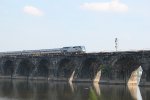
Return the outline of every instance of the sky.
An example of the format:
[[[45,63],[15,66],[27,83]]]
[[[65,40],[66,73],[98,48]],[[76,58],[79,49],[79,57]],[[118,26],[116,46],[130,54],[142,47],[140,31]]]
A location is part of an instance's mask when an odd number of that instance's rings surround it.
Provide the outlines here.
[[[129,50],[150,50],[150,0],[0,0],[0,52],[7,51],[31,50],[40,49],[44,49],[59,48],[69,46],[85,46],[88,53],[89,52],[114,51],[115,51],[115,38],[119,39],[118,40],[118,50],[124,51]]]

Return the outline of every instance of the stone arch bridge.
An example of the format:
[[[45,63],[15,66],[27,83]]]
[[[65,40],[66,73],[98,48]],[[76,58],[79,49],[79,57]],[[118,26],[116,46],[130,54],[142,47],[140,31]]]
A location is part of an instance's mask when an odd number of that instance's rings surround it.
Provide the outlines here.
[[[122,83],[123,84],[127,83],[128,80],[132,72],[134,71],[141,66],[143,70],[143,73],[140,82],[141,85],[150,85],[150,51],[128,51],[124,52],[105,52],[95,53],[73,54],[52,54],[33,56],[35,55],[22,56],[24,55],[16,56],[6,56],[0,57],[0,78],[10,78],[12,79],[17,78],[24,79],[22,78],[29,79],[41,79],[63,81],[67,81],[71,79],[73,79],[70,81],[79,82],[77,81],[84,82],[92,82],[95,78],[98,72],[101,71],[100,83],[111,83],[118,84]]]

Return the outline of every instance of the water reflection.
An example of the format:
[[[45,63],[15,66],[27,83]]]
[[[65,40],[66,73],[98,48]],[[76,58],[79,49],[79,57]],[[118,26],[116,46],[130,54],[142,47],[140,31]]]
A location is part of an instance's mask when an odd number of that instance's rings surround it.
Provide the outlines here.
[[[65,82],[64,83],[45,81],[31,81],[27,82],[22,80],[12,80],[14,81],[8,80],[0,80],[0,100],[142,100],[142,95],[143,96],[143,100],[150,100],[150,95],[149,97],[150,89],[150,88],[141,87],[139,90],[139,87],[134,87],[119,85],[121,86],[115,85],[103,85],[88,83],[70,83],[72,84]],[[140,92],[141,89],[141,94]]]
[[[72,82],[70,80],[69,82],[70,87],[72,91],[73,93],[74,91],[74,87]]]
[[[93,86],[98,96],[99,95],[100,96],[101,95],[100,88],[99,84],[97,83],[93,83]]]
[[[128,86],[129,90],[134,100],[142,100],[141,92],[140,91],[139,86],[133,85],[135,86],[129,85]]]

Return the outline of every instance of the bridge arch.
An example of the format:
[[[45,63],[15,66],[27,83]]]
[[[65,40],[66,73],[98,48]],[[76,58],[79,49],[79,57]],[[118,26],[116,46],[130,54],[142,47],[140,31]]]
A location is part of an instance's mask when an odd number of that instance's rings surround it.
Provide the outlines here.
[[[80,78],[86,78],[87,79],[88,78],[93,79],[98,71],[98,70],[100,66],[99,67],[100,63],[97,58],[88,58],[84,60],[82,64],[82,70],[81,68]]]
[[[150,68],[146,69],[148,70],[144,70],[145,77],[146,81],[150,82]]]
[[[70,59],[65,58],[63,59],[59,62],[59,64],[57,72],[57,77],[60,77],[69,78],[73,72],[75,68],[75,62]]]
[[[48,77],[49,71],[49,69],[50,63],[48,59],[41,59],[39,62],[37,69],[37,75],[40,76],[44,77]]]
[[[29,77],[35,67],[34,64],[29,60],[31,59],[24,59],[20,61],[17,71],[17,74],[21,76],[25,76]]]
[[[4,62],[3,69],[3,74],[6,75],[11,75],[12,76],[14,72],[15,66],[13,61],[11,60],[7,60]]]
[[[112,65],[111,75],[112,77],[110,78],[115,79],[121,79],[126,80],[130,77],[131,73],[137,69],[141,64],[140,63],[137,59],[136,57],[129,55],[122,55],[124,56],[120,56],[117,58],[118,59],[114,61]]]

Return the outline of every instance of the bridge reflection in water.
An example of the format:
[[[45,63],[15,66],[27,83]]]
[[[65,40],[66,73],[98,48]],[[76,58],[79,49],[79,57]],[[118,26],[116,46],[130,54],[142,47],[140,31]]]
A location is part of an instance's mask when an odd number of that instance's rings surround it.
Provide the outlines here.
[[[100,85],[96,83],[92,84],[93,83],[72,83],[70,84],[66,82],[62,83],[64,82],[58,83],[60,82],[42,81],[27,81],[29,82],[22,80],[1,80],[0,83],[0,100],[150,100],[150,88],[148,87],[143,87],[131,86],[133,87],[122,85]]]

